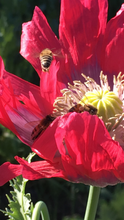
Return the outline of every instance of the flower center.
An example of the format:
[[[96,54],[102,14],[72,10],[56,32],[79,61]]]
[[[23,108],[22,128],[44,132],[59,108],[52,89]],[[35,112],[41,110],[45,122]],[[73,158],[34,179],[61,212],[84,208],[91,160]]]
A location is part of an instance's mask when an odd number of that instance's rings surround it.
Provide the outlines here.
[[[109,118],[113,117],[117,114],[122,114],[123,110],[122,107],[123,103],[122,102],[113,91],[109,91],[107,90],[103,91],[102,89],[98,90],[97,92],[97,90],[93,92],[89,91],[85,93],[85,96],[81,99],[80,104],[86,103],[87,99],[89,103],[95,107],[96,107],[98,111],[97,113],[99,117],[101,117],[105,124],[107,122]]]
[[[124,146],[124,115],[123,111],[124,107],[123,105],[124,89],[124,75],[120,73],[118,74],[117,79],[114,75],[113,86],[113,91],[110,91],[110,88],[108,84],[107,76],[103,74],[101,70],[100,77],[100,85],[97,84],[92,78],[88,77],[83,74],[82,75],[85,80],[84,84],[82,82],[77,80],[73,81],[73,85],[72,86],[69,82],[68,84],[68,88],[61,90],[62,94],[62,96],[61,97],[57,97],[54,103],[53,108],[54,106],[53,115],[55,118],[61,115],[67,114],[69,112],[76,111],[77,106],[80,106],[77,112],[79,113],[83,113],[83,111],[87,111],[91,114],[95,114],[104,121],[104,123],[112,138],[112,139],[116,140],[120,143],[123,148]]]

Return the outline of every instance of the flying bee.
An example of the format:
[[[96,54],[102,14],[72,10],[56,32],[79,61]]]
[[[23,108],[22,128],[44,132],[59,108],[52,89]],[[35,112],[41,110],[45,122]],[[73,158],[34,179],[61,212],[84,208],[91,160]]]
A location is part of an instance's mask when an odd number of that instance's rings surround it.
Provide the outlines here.
[[[53,56],[55,56],[59,57],[64,58],[63,52],[59,49],[55,51],[55,53],[50,50],[49,48],[44,48],[46,49],[43,49],[39,55],[40,63],[41,63],[41,67],[43,72],[49,72],[49,69],[53,59]],[[70,57],[69,54],[68,57]],[[55,49],[54,47],[53,49]]]
[[[39,124],[35,127],[34,128],[31,134],[32,141],[33,140],[35,140],[40,134],[44,134],[43,133],[46,129],[46,128],[57,118],[51,115],[48,115],[42,119]],[[96,115],[97,113],[97,109],[93,106],[89,104],[83,104],[85,105],[78,104],[74,105],[71,109],[70,108],[68,112],[74,112],[81,113],[85,111],[89,112],[92,115]]]
[[[53,54],[51,50],[47,48],[43,50],[42,50],[39,56],[39,60],[40,58],[41,65],[43,72],[48,72],[52,61],[53,59]]]

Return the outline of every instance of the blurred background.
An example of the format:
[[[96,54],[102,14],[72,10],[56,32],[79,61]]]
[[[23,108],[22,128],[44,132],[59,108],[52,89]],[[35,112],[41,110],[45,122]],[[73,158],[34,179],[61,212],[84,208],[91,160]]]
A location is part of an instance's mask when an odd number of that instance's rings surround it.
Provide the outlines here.
[[[21,27],[22,23],[26,22],[32,19],[33,11],[36,4],[43,12],[47,18],[50,25],[55,34],[58,36],[58,31],[60,8],[60,0],[10,0],[0,0],[0,55],[4,59],[5,67],[7,71],[17,75],[28,81],[39,85],[39,79],[37,74],[34,70],[32,66],[19,54],[20,46]],[[59,179],[45,179],[34,181],[29,181],[26,188],[26,191],[31,193],[32,200],[34,204],[39,200],[43,200],[48,207],[50,214],[51,220],[83,220],[85,210],[89,187],[82,184],[75,184]],[[100,198],[99,203],[97,215],[97,220],[120,220],[124,219],[124,184],[118,184],[117,186],[109,187],[109,186],[101,190]],[[14,156],[17,155],[21,157],[26,157],[30,151],[30,148],[19,141],[16,136],[9,131],[5,128],[0,125],[0,164],[6,161],[11,161],[9,162],[15,163]],[[6,209],[8,202],[5,194],[9,194],[11,188],[8,183],[1,187],[0,188],[0,209]],[[109,0],[109,7],[108,20],[114,16],[119,9],[124,0]],[[4,220],[9,218],[5,217],[0,211],[0,219]]]

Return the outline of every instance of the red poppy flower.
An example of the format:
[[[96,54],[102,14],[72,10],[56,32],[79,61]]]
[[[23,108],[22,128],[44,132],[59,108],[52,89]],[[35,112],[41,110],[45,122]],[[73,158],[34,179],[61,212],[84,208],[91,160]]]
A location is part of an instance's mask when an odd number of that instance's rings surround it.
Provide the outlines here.
[[[0,58],[0,70],[1,76],[0,83],[1,87],[0,94],[0,122],[15,133],[24,143],[30,146],[32,150],[45,160],[36,162],[29,163],[18,157],[15,158],[21,165],[13,165],[8,162],[0,166],[1,176],[0,185],[21,174],[26,178],[31,180],[41,178],[60,177],[69,181],[80,182],[97,186],[103,186],[116,184],[120,182],[124,182],[124,173],[123,175],[124,162],[123,139],[122,141],[123,132],[116,134],[115,128],[119,129],[123,127],[123,76],[118,76],[114,86],[114,92],[117,96],[110,92],[106,77],[101,74],[101,87],[104,95],[107,95],[107,101],[101,103],[95,101],[91,93],[93,89],[98,98],[99,86],[90,78],[86,79],[87,85],[83,84],[84,81],[81,73],[91,77],[99,84],[99,74],[102,69],[107,75],[110,80],[114,74],[118,75],[119,72],[124,70],[124,65],[122,53],[124,49],[123,39],[124,31],[123,25],[124,5],[115,17],[106,24],[107,16],[107,0],[84,1],[70,0],[61,0],[61,8],[59,34],[59,41],[49,26],[45,17],[38,7],[35,8],[32,21],[23,24],[20,53],[31,63],[39,75],[40,79],[40,87],[31,84],[5,71],[2,60]],[[40,120],[52,112],[57,105],[58,116],[43,133],[34,142],[31,138],[32,131],[35,126],[32,122]],[[87,112],[79,113],[68,111],[73,105],[83,101],[83,96],[86,91],[88,99],[98,110],[98,115],[91,115]],[[39,56],[40,52],[45,48],[49,48],[53,53],[53,60],[50,66],[49,73],[42,72]],[[65,98],[68,102],[64,101],[62,111],[59,112],[59,107],[62,107],[61,98],[55,99],[59,96],[62,96],[60,90],[62,90]],[[73,80],[75,85],[68,88],[68,82],[73,84]],[[97,117],[101,116],[103,121]],[[115,140],[111,139],[115,136]],[[120,113],[120,116],[115,116]],[[69,95],[71,94],[71,100]]]

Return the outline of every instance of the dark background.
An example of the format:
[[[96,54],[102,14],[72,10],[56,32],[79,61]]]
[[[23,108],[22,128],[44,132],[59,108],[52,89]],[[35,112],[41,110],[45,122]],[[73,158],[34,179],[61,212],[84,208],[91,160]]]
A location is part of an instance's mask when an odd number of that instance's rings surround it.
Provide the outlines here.
[[[0,54],[4,60],[5,66],[7,71],[15,74],[35,84],[39,85],[39,79],[37,74],[34,70],[32,66],[19,54],[20,46],[21,26],[23,22],[26,22],[32,19],[33,11],[36,4],[43,12],[45,14],[52,29],[58,37],[58,30],[60,7],[60,1],[58,0],[0,0]],[[43,200],[47,204],[50,214],[51,220],[82,220],[84,215],[88,193],[89,187],[82,184],[75,184],[65,181],[61,179],[54,178],[52,179],[45,179],[34,181],[29,181],[26,188],[26,191],[31,193],[32,200],[34,204],[39,200]],[[98,209],[97,216],[97,220],[123,220],[124,216],[124,184],[119,184],[116,186],[111,187],[109,186],[101,190],[101,192]],[[26,157],[30,151],[29,147],[21,143],[14,134],[13,134],[4,127],[0,126],[0,164],[6,161],[11,161],[9,162],[15,163],[14,156],[16,155]],[[124,1],[122,0],[109,0],[109,5],[108,20],[115,15]],[[8,183],[1,187],[0,188],[0,209],[5,209],[8,203],[5,194],[9,194],[10,188]],[[9,218],[5,217],[0,211],[0,219],[4,220]]]

